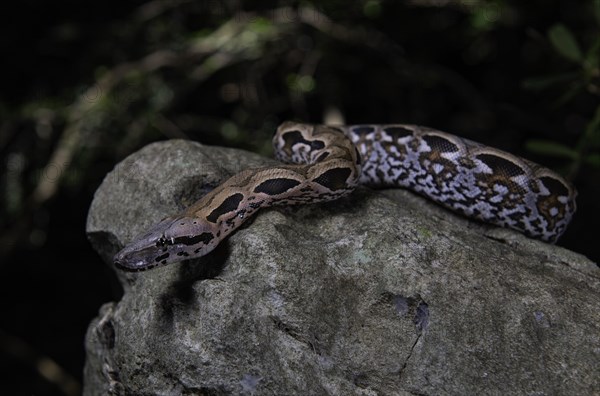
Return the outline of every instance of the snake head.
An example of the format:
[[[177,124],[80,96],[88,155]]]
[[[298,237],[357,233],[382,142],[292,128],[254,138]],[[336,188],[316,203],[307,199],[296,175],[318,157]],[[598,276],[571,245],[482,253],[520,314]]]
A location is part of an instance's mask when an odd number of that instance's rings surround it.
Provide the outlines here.
[[[154,226],[147,232],[136,238],[115,255],[114,260],[115,266],[126,271],[142,271],[158,266],[202,256],[213,250],[219,242],[214,229],[214,225],[200,219],[186,216],[174,216],[166,218]]]

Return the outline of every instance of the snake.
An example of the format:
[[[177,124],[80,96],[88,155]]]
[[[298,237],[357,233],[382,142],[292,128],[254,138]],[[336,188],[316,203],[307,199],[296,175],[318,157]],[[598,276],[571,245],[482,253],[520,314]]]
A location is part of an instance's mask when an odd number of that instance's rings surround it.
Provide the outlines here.
[[[182,212],[167,217],[128,244],[114,256],[114,265],[124,271],[141,271],[206,255],[260,209],[281,205],[310,204],[335,200],[350,193],[359,185],[382,188],[396,187],[409,189],[452,211],[472,219],[518,231],[527,236],[554,244],[565,230],[576,209],[576,191],[571,183],[554,171],[513,154],[448,133],[422,126],[403,124],[368,124],[341,126],[310,124],[287,121],[278,127],[273,138],[275,157],[282,163],[274,166],[243,170],[216,187]]]

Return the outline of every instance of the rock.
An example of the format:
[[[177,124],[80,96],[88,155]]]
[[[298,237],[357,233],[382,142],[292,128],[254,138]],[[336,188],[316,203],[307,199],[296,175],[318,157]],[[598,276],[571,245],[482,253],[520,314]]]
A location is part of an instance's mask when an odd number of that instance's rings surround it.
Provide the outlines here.
[[[89,327],[86,339],[85,395],[323,395],[525,394],[529,395],[592,394],[600,390],[600,269],[581,255],[505,230],[479,224],[455,215],[405,190],[374,191],[361,187],[350,196],[331,203],[264,210],[206,257],[134,274],[117,271],[125,292],[120,302],[105,304]],[[107,262],[122,245],[166,215],[178,212],[233,172],[272,161],[244,152],[175,140],[150,145],[121,162],[98,189],[90,209],[87,230],[91,243]]]

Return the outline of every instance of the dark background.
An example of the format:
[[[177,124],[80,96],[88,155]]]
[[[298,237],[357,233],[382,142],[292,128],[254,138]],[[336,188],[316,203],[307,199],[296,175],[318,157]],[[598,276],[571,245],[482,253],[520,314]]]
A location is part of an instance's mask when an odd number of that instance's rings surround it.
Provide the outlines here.
[[[84,2],[74,1],[50,2],[20,1],[17,9],[1,11],[0,112],[0,303],[3,311],[0,326],[0,393],[14,395],[76,395],[80,392],[84,357],[83,341],[87,325],[104,302],[117,300],[121,293],[111,268],[101,261],[85,238],[86,215],[95,190],[116,163],[152,141],[183,138],[271,154],[270,137],[278,123],[288,119],[317,122],[341,116],[346,123],[415,123],[434,127],[513,152],[555,169],[570,178],[579,189],[577,216],[559,244],[600,262],[600,245],[597,241],[600,153],[600,1],[433,1],[327,1],[298,3],[293,1],[218,1]]]

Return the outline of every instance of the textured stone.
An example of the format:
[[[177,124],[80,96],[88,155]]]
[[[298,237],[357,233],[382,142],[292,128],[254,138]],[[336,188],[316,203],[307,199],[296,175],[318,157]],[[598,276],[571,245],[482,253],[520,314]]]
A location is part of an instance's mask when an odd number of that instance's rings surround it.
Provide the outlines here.
[[[206,257],[141,273],[118,273],[125,292],[121,301],[105,304],[89,328],[86,340],[85,395],[234,395],[384,395],[509,394],[526,395],[593,394],[600,391],[600,269],[581,255],[504,230],[472,222],[452,214],[418,196],[402,190],[374,191],[361,187],[350,196],[331,203],[264,210]],[[187,206],[231,173],[272,161],[241,151],[176,140],[150,145],[120,163],[97,191],[89,213],[87,231],[92,244],[107,262],[124,243],[162,218]]]

